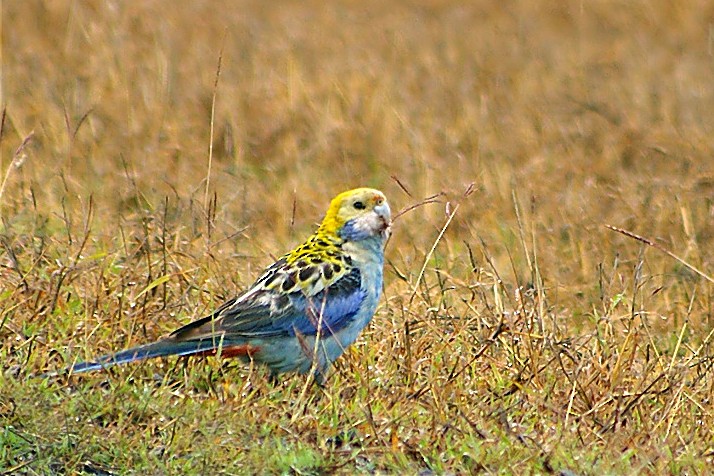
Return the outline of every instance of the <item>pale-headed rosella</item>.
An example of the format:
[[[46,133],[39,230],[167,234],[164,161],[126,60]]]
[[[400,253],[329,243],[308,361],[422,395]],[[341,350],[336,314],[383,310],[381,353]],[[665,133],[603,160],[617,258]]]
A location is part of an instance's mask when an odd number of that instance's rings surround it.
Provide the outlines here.
[[[385,195],[376,189],[359,188],[341,193],[333,199],[319,228],[303,243],[269,266],[247,291],[225,303],[209,316],[187,324],[158,341],[72,365],[66,372],[74,374],[156,357],[218,354],[224,357],[235,357],[267,366],[273,376],[285,372],[309,373],[312,369],[318,383],[322,382],[329,367],[356,339],[373,317],[382,291],[384,248],[390,232],[391,214]]]

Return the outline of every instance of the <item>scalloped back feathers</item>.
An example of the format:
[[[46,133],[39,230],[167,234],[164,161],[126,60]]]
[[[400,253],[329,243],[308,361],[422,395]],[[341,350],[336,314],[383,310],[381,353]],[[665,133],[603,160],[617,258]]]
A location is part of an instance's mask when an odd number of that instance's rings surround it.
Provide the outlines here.
[[[289,293],[299,289],[309,296],[318,293],[347,274],[353,265],[352,256],[344,251],[343,246],[348,242],[357,242],[372,238],[380,240],[382,248],[388,235],[391,222],[391,213],[384,194],[376,189],[366,188],[358,188],[341,193],[333,199],[319,228],[303,243],[285,255],[266,270],[255,283],[266,289],[274,289]]]

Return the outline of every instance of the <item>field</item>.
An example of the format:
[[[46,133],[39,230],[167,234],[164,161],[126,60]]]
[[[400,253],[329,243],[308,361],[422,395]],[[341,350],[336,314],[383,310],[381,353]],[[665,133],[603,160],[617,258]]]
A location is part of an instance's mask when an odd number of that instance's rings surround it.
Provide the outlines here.
[[[354,1],[316,2],[207,1],[32,1],[2,1],[2,122],[0,148],[0,474],[552,474],[705,474],[714,464],[714,5],[706,0],[552,2]],[[323,389],[295,374],[273,383],[263,369],[230,359],[167,358],[66,378],[33,378],[80,360],[152,340],[210,311],[251,284],[265,266],[311,233],[335,194],[360,185],[384,190],[397,216],[386,252],[384,293],[373,322],[335,366]]]

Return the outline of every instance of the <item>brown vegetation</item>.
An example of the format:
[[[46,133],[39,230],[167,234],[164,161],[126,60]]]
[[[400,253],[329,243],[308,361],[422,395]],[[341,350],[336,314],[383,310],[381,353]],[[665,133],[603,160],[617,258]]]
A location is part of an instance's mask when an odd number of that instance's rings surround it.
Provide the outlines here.
[[[695,474],[713,465],[714,213],[714,5],[708,1],[422,2],[36,1],[2,3],[2,105],[0,215],[0,468],[23,475],[72,472],[154,473],[414,473]],[[225,360],[171,359],[45,382],[28,376],[157,337],[207,312],[251,283],[265,265],[311,232],[334,193],[362,184],[384,190],[396,211],[438,194],[435,199],[398,217],[388,249],[384,298],[373,323],[338,365],[323,391],[292,375],[271,386],[261,370]],[[651,239],[655,247],[607,228],[607,224]]]

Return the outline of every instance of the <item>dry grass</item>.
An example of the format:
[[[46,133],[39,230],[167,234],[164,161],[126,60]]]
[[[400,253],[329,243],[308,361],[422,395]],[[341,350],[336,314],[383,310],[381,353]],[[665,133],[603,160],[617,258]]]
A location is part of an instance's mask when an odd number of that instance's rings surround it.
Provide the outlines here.
[[[3,91],[0,277],[0,469],[18,474],[93,474],[269,473],[697,474],[714,464],[713,364],[714,227],[714,7],[708,1],[479,2],[278,2],[41,2],[2,2]],[[166,359],[60,381],[29,380],[28,375],[153,338],[205,313],[249,284],[263,266],[309,233],[333,194],[358,184],[380,187],[398,210],[439,192],[438,201],[400,216],[387,252],[385,295],[374,322],[337,366],[324,391],[305,387],[305,378],[289,377],[272,387],[261,371],[228,361]],[[606,228],[606,224],[633,231],[681,258],[682,263],[655,248]],[[219,51],[223,60],[212,112]],[[208,175],[210,132],[213,125],[213,155]]]

